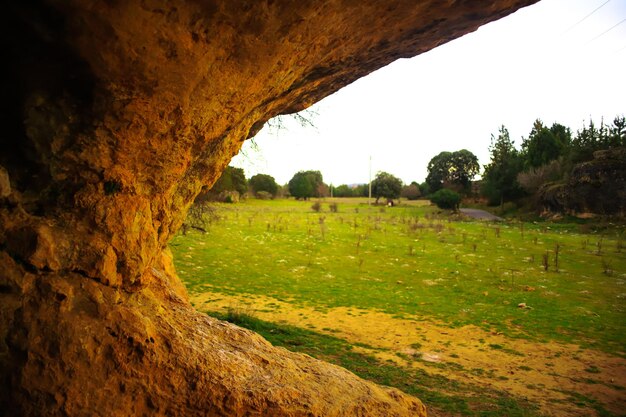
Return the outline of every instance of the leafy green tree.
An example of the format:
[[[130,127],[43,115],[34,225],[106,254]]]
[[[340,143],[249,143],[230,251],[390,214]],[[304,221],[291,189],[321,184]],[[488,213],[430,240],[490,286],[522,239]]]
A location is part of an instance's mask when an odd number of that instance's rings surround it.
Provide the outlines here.
[[[236,191],[241,195],[246,194],[248,186],[244,171],[243,169],[230,166],[227,166],[220,177],[210,189],[209,193],[213,195],[218,195],[225,191]]]
[[[451,166],[452,152],[444,151],[432,158],[429,162],[427,168],[428,174],[426,180],[431,192],[437,191],[442,188],[447,179],[452,168]]]
[[[469,192],[473,178],[479,173],[480,167],[477,156],[465,149],[463,149],[452,153],[452,171],[450,174],[449,180],[451,184],[456,184],[462,187],[462,191]]]
[[[322,174],[318,171],[298,171],[289,182],[289,194],[297,199],[307,199],[313,197],[320,197],[324,191],[325,184],[323,182]]]
[[[449,189],[443,188],[434,193],[430,195],[429,199],[440,208],[445,209],[458,210],[459,205],[461,200],[461,195],[454,191]]]
[[[517,181],[517,175],[522,169],[523,162],[518,151],[515,147],[505,126],[504,125],[499,128],[499,134],[497,139],[493,134],[491,138],[491,144],[489,149],[491,157],[490,163],[485,166],[485,171],[483,176],[482,187],[483,194],[489,199],[490,204],[501,204],[505,201],[512,200],[520,197],[524,194],[522,189]]]
[[[347,185],[343,184],[333,188],[333,195],[336,197],[350,197],[354,196],[354,190]]]
[[[449,187],[456,188],[465,192],[470,192],[471,181],[478,173],[480,169],[477,157],[471,152],[465,149],[453,152],[444,151],[432,158],[427,166],[428,174],[426,179],[431,191],[436,191],[444,187]]]
[[[250,187],[255,195],[262,191],[270,194],[274,197],[276,196],[279,187],[275,180],[272,176],[265,174],[256,174],[250,178],[249,183]]]
[[[563,156],[571,142],[571,133],[569,129],[555,122],[550,129],[542,123],[541,119],[537,119],[534,124],[528,138],[523,140],[522,145],[522,156],[524,160],[524,168],[536,168],[546,164]]]
[[[367,184],[359,184],[353,191],[353,196],[356,197],[368,197],[369,195],[369,185]]]
[[[382,171],[377,173],[376,177],[372,182],[372,194],[376,199],[376,204],[381,197],[391,200],[399,198],[402,188],[402,181],[391,174]]]

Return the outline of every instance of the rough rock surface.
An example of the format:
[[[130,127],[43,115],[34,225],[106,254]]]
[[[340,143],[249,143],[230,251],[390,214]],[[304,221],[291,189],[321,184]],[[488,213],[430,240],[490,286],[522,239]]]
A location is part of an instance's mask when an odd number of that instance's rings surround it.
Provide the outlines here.
[[[575,215],[586,214],[617,216],[622,217],[626,216],[626,148],[621,147],[612,149],[595,152],[593,160],[576,165],[565,183],[553,184],[547,184],[539,190],[539,199],[545,211],[564,213]]]
[[[203,185],[212,184],[243,143],[274,115],[297,111],[397,58],[417,55],[536,0],[442,1],[434,0],[387,2],[375,0],[284,1],[136,0],[122,1],[40,0],[5,4],[0,18],[3,49],[0,152],[0,278],[0,412],[9,415],[387,415],[422,415],[423,407],[417,399],[363,381],[339,368],[276,348],[250,332],[205,317],[192,309],[168,257],[167,242],[183,221],[185,212]]]

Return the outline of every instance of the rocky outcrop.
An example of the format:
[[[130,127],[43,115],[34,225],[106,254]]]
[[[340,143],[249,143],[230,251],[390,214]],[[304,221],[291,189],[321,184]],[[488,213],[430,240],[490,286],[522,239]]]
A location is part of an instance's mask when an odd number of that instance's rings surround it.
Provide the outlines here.
[[[452,1],[403,1],[386,4],[378,1],[215,1],[115,0],[102,2],[42,0],[4,4],[0,28],[3,54],[1,110],[0,185],[0,368],[4,389],[0,390],[0,411],[11,415],[420,415],[424,410],[419,400],[369,384],[336,367],[271,347],[256,335],[198,314],[189,304],[167,254],[167,242],[183,222],[185,212],[203,185],[212,184],[246,138],[254,135],[271,116],[300,110],[351,82],[396,59],[416,55],[531,3],[535,0]]]
[[[547,212],[555,212],[576,215],[584,214],[618,216],[623,218],[626,214],[626,148],[621,147],[607,150],[598,151],[594,153],[594,159],[574,166],[566,182],[547,184],[539,190],[539,199],[543,208]]]

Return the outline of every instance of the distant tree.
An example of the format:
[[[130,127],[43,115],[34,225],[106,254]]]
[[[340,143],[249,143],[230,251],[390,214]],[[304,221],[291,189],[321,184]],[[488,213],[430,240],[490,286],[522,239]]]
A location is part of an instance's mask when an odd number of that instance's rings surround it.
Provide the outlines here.
[[[289,194],[297,199],[307,199],[313,196],[314,187],[310,180],[301,172],[295,174],[289,182]]]
[[[479,173],[480,167],[477,156],[465,149],[460,150],[452,153],[452,171],[450,174],[450,183],[460,185],[464,192],[469,192],[471,187],[471,182],[475,176]]]
[[[356,186],[356,187],[353,191],[353,196],[356,197],[368,197],[369,195],[369,184],[360,184]]]
[[[249,183],[250,187],[255,195],[262,191],[271,194],[272,197],[276,196],[279,187],[275,180],[272,176],[265,174],[256,174],[250,178]]]
[[[584,126],[581,130],[577,131],[576,137],[572,140],[571,149],[571,154],[569,158],[572,164],[593,160],[593,153],[598,150],[607,149],[611,146],[611,142],[610,133],[613,128],[606,127],[602,119],[599,127],[596,126],[592,119],[590,120],[588,126]]]
[[[399,198],[402,187],[402,181],[398,178],[388,173],[382,171],[377,173],[376,177],[372,182],[372,196],[376,198],[376,204],[381,197],[391,200]]]
[[[214,199],[221,195],[223,195],[227,192],[237,191],[240,195],[244,195],[247,191],[247,182],[244,171],[243,169],[229,166],[227,166],[218,180],[213,185],[210,189],[204,192],[199,196],[201,201],[203,199]]]
[[[324,186],[322,174],[318,171],[300,171],[295,174],[289,182],[289,194],[297,199],[307,199],[313,197],[319,197],[324,191]]]
[[[333,188],[333,196],[336,197],[350,197],[354,196],[354,190],[349,186],[345,184],[343,184]]]
[[[611,147],[626,146],[626,118],[623,116],[616,116],[613,122],[613,124],[609,129],[609,143]]]
[[[411,184],[403,187],[401,193],[401,197],[403,197],[409,200],[417,200],[421,195],[420,191],[419,186],[416,182],[412,182]]]
[[[480,169],[477,157],[471,152],[465,149],[453,152],[444,151],[432,158],[427,166],[428,174],[426,180],[431,192],[436,191],[444,187],[456,188],[466,193],[470,192],[471,181],[478,173]]]
[[[559,158],[565,153],[569,146],[571,141],[571,133],[568,127],[555,123],[549,128],[543,124],[541,120],[537,119],[534,123],[533,127],[527,139],[523,139],[522,145],[522,156],[525,168],[537,168]]]
[[[485,166],[485,170],[482,182],[482,192],[489,200],[489,204],[501,204],[506,201],[518,198],[523,195],[523,191],[517,181],[517,175],[522,169],[523,162],[518,151],[515,147],[505,126],[501,126],[499,130],[499,134],[497,138],[492,135],[490,148],[489,149],[491,157],[490,163]]]
[[[279,185],[278,191],[277,193],[277,197],[284,198],[288,198],[292,195],[289,192],[289,184],[287,183],[283,185]]]
[[[318,184],[316,188],[315,196],[318,197],[326,197],[330,196],[330,187],[326,184],[322,182],[323,183]]]
[[[435,193],[431,194],[429,198],[431,202],[435,203],[439,208],[445,209],[458,210],[459,205],[461,200],[461,195],[458,193],[452,190],[444,188],[439,190]]]
[[[428,174],[426,180],[427,183],[431,192],[437,191],[443,187],[446,180],[447,180],[452,167],[451,168],[452,152],[444,151],[432,158],[429,162],[427,168]]]
[[[428,196],[431,192],[430,185],[425,181],[419,184],[419,186],[420,192],[422,196]]]

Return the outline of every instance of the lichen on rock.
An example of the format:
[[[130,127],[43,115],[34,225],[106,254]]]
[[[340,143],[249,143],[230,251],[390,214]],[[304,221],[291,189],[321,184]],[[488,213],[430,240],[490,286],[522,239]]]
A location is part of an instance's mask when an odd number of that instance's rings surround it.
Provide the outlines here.
[[[204,316],[192,308],[168,256],[167,242],[181,225],[186,211],[202,186],[212,185],[244,141],[273,116],[298,111],[368,73],[399,58],[417,55],[535,0],[494,0],[486,2],[402,1],[398,3],[329,1],[112,1],[100,2],[42,0],[7,4],[0,17],[4,63],[2,67],[0,189],[0,371],[6,389],[0,390],[0,409],[10,415],[399,415],[424,415],[423,405],[415,398],[364,381],[342,369],[273,347],[252,333]]]

